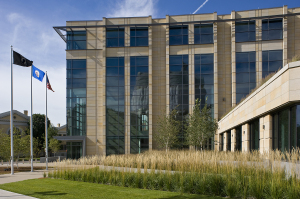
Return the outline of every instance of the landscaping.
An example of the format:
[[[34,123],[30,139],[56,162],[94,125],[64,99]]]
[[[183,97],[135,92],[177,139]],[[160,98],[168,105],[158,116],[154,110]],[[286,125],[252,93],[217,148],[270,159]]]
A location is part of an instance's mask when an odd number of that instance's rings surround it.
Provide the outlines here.
[[[53,179],[45,178],[47,179],[40,179],[28,180],[19,182],[11,183],[0,185],[0,189],[2,189],[26,195],[38,198],[45,199],[49,198],[54,199],[61,199],[76,198],[80,199],[85,198],[97,198],[114,199],[118,198],[135,199],[141,198],[146,199],[152,199],[156,198],[167,199],[206,199],[221,199],[221,197],[205,196],[190,194],[182,194],[173,192],[159,191],[148,190],[122,187],[82,182],[78,182],[65,180]]]
[[[135,188],[185,193],[196,194],[236,197],[242,198],[253,197],[258,199],[269,198],[279,198],[296,199],[300,198],[300,191],[299,168],[297,168],[299,157],[299,150],[294,150],[290,153],[283,153],[279,151],[274,151],[262,154],[257,151],[251,153],[231,152],[205,151],[171,151],[167,152],[159,151],[152,151],[141,154],[130,155],[95,156],[76,160],[67,160],[57,164],[55,171],[49,173],[48,177],[52,178],[86,182]],[[286,171],[282,165],[283,159],[285,164],[289,164],[290,171]]]

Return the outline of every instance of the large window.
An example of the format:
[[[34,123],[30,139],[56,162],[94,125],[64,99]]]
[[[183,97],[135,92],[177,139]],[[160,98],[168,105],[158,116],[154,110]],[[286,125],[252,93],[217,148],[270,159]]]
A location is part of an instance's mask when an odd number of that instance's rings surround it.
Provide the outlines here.
[[[106,155],[115,154],[125,154],[125,137],[124,139],[125,131],[125,121],[124,108],[125,104],[124,101],[125,95],[124,90],[125,92],[124,85],[124,57],[107,57],[106,60]]]
[[[282,151],[282,152],[291,150],[300,147],[300,105],[296,105],[296,106],[289,107],[281,110],[273,115],[273,125],[272,132],[273,150],[277,149]]]
[[[188,60],[188,55],[172,55],[169,57],[170,63],[169,70],[170,96],[170,112],[174,109],[176,109],[178,114],[176,116],[179,121],[182,121],[182,129],[180,134],[179,135],[180,143],[179,147],[186,147],[184,141],[184,134],[185,130],[184,127],[184,123],[185,123],[189,113],[189,87]]]
[[[140,153],[149,149],[149,87],[148,74],[149,76],[148,69],[148,57],[140,56],[135,57],[130,57],[130,153]]]
[[[106,28],[106,47],[124,47],[124,28]]]
[[[231,151],[231,133],[230,132],[226,132],[227,134],[227,151]]]
[[[235,32],[236,42],[243,42],[254,41],[256,40],[255,31],[255,21],[242,21],[240,22],[236,22],[235,25]]]
[[[260,140],[259,135],[260,137],[259,132],[259,119],[257,119],[253,121],[250,124],[250,148],[251,152],[253,150],[259,150],[259,144]]]
[[[82,157],[83,153],[83,149],[82,142],[68,142],[66,143],[67,153],[67,158],[76,159],[78,159]]]
[[[262,20],[262,40],[271,40],[282,39],[283,37],[283,26],[282,19],[264,19],[266,20]]]
[[[195,24],[194,27],[194,43],[197,44],[208,44],[213,43],[213,24]]]
[[[131,27],[130,30],[130,46],[148,46],[148,27]]]
[[[201,102],[201,108],[203,108],[206,102],[211,111],[213,117],[214,97],[214,55],[212,54],[202,54],[200,55],[195,55],[194,60],[195,58],[195,100],[200,98]]]
[[[67,100],[66,104],[67,108],[67,136],[82,136],[86,134],[86,60],[67,60]]]
[[[250,93],[250,91],[256,87],[256,52],[243,52],[241,53],[236,53],[236,103],[238,103],[245,97]]]
[[[179,26],[170,26],[169,29],[169,45],[181,45],[188,44],[188,26],[186,25],[183,25]]]
[[[79,50],[86,49],[86,31],[68,31],[67,34],[67,50]]]
[[[262,54],[262,76],[263,78],[270,74],[271,73],[277,72],[279,70],[283,67],[283,61],[282,50],[274,50],[270,51],[263,51]]]

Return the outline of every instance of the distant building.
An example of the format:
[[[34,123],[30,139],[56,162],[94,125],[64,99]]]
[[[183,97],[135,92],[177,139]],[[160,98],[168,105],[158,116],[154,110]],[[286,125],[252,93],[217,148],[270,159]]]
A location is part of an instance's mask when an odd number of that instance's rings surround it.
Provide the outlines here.
[[[26,110],[24,110],[24,113],[22,113],[16,110],[13,110],[13,113],[14,127],[20,130],[21,131],[25,131],[28,126],[28,122],[30,121],[30,117],[28,115],[28,111]],[[8,112],[1,113],[0,116],[0,132],[1,130],[4,132],[8,134],[10,134],[10,111],[6,111]]]

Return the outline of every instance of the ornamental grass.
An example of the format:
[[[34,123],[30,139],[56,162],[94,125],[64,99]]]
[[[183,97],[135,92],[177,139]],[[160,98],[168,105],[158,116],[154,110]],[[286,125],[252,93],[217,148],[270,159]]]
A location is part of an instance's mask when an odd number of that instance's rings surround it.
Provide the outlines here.
[[[140,154],[101,156],[84,157],[78,160],[66,160],[56,164],[55,170],[49,173],[47,177],[78,181],[106,184],[112,185],[145,189],[171,191],[185,193],[211,195],[243,198],[247,198],[251,197],[259,199],[276,198],[285,198],[290,199],[295,198],[300,199],[300,185],[299,150],[292,150],[291,153],[283,153],[279,151],[274,151],[262,154],[258,151],[254,151],[250,153],[232,152],[204,151],[174,151],[163,152],[165,151],[150,151]]]

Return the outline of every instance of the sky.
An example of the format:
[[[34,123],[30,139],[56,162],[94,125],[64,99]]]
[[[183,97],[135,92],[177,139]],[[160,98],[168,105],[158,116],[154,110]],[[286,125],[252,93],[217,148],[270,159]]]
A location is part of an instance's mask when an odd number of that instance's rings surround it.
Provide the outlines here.
[[[232,10],[237,11],[275,7],[281,7],[286,4],[289,8],[300,7],[300,0],[254,0],[250,1],[240,0],[133,0],[53,0],[49,1],[27,0],[0,0],[0,113],[10,111],[10,54],[12,45],[14,50],[20,53],[27,58],[33,61],[35,66],[44,71],[48,71],[48,76],[54,92],[48,91],[48,117],[53,125],[57,125],[59,122],[63,126],[66,122],[66,60],[65,54],[66,44],[53,29],[53,26],[64,26],[66,21],[85,20],[102,20],[103,17],[122,17],[145,16],[152,15],[152,18],[165,18],[166,15],[172,15],[193,14],[196,10],[196,14],[217,12],[219,14],[230,14]],[[14,110],[23,111],[28,110],[30,115],[30,68],[13,65],[13,80]],[[33,114],[39,113],[45,115],[45,79],[42,83],[33,78]]]

